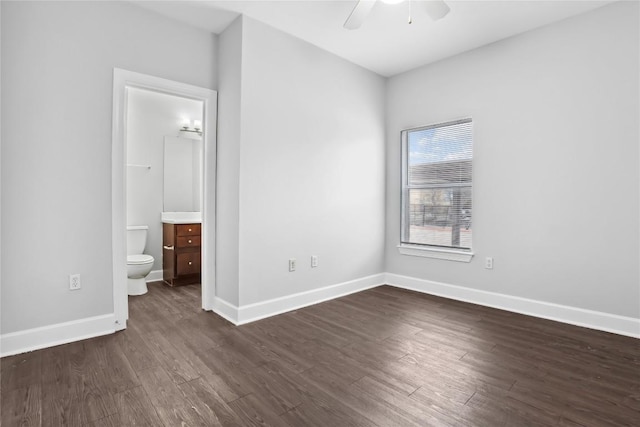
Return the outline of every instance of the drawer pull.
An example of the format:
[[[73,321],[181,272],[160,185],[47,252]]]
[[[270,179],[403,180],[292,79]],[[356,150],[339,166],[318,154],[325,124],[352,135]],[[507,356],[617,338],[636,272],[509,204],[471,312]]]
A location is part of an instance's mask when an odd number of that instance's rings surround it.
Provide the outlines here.
[[[193,229],[189,228],[188,231],[191,232],[192,230]]]
[[[164,249],[169,250],[174,250],[174,246],[165,246],[167,245],[163,246]]]
[[[187,263],[190,265],[192,265],[192,262],[190,261]]]
[[[188,243],[191,244],[192,242],[192,240],[188,240]]]

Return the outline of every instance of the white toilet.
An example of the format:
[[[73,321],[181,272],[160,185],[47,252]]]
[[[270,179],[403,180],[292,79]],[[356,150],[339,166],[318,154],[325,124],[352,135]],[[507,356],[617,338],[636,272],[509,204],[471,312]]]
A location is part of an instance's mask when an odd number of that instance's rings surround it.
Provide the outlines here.
[[[127,264],[128,286],[128,295],[142,295],[147,293],[146,277],[151,271],[154,261],[153,257],[143,253],[145,248],[148,229],[148,226],[127,226]]]

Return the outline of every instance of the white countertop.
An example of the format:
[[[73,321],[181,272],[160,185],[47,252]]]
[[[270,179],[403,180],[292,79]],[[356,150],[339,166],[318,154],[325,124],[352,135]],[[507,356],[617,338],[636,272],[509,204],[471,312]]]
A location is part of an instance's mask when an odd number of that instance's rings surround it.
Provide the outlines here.
[[[198,223],[202,223],[202,217],[201,212],[162,212],[161,217],[161,221],[164,223],[179,224]]]

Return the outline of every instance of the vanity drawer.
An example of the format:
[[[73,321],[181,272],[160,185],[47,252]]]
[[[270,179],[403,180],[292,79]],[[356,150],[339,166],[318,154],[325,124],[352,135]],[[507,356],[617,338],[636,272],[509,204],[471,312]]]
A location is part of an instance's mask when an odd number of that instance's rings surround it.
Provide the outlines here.
[[[201,224],[177,224],[176,227],[176,236],[182,236],[197,235],[199,236],[201,232]]]
[[[201,236],[197,235],[198,236],[178,236],[176,240],[177,240],[176,248],[200,247],[201,245]]]
[[[163,223],[163,245],[165,248],[163,254],[163,279],[168,286],[178,286],[196,283],[200,283],[201,279],[201,224],[197,223],[176,224],[168,223]]]
[[[195,274],[200,273],[201,261],[201,254],[198,250],[198,252],[188,252],[176,254],[177,262],[176,269],[177,275],[182,275]]]

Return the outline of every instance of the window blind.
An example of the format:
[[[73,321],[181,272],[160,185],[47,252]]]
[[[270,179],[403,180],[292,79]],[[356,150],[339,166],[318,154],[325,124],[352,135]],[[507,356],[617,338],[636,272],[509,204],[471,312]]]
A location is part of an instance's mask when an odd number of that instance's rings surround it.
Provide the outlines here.
[[[456,121],[403,131],[402,135],[403,151],[403,208],[402,243],[466,249],[471,249],[472,175],[473,146],[472,141],[472,119],[465,119]]]

